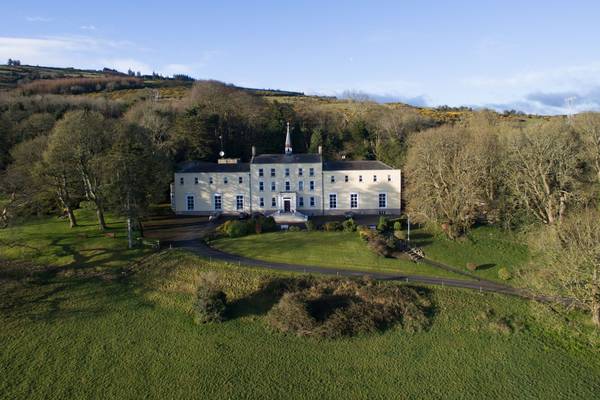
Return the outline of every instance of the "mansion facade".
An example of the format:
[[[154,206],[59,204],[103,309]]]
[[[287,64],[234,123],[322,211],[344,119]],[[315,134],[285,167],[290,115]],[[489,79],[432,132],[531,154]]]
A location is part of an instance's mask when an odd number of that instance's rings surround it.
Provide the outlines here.
[[[320,146],[318,154],[292,154],[289,125],[284,154],[257,154],[253,146],[252,157],[248,164],[235,159],[220,159],[217,163],[203,162],[189,162],[180,166],[175,173],[171,191],[171,204],[175,214],[209,215],[216,213],[231,214],[250,213],[260,213],[282,219],[307,216],[344,214],[350,212],[357,214],[401,214],[401,170],[393,168],[379,161],[324,161]]]

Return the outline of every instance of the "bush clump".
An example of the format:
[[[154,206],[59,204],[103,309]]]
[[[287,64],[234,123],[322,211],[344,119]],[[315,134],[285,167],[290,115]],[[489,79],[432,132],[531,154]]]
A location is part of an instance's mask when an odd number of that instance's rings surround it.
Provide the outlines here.
[[[220,235],[235,238],[247,235],[254,233],[259,234],[263,232],[269,232],[277,230],[277,226],[274,219],[271,217],[258,216],[245,220],[227,220],[217,228],[217,233]]]
[[[498,277],[502,280],[506,281],[511,279],[512,278],[512,274],[511,273],[508,269],[503,267],[498,270]]]
[[[323,225],[323,230],[328,232],[337,231],[342,229],[342,227],[340,223],[336,221],[331,221],[324,224]]]
[[[389,221],[387,217],[383,216],[380,216],[378,222],[377,226],[377,230],[380,232],[384,232],[388,230],[389,225]]]
[[[202,278],[197,290],[195,309],[196,315],[194,320],[198,323],[219,322],[223,321],[225,313],[227,300],[226,295],[216,284],[216,276],[210,275]]]
[[[307,220],[305,223],[306,230],[310,232],[310,231],[314,231],[316,228],[314,222],[310,220]]]
[[[394,231],[402,231],[402,225],[400,221],[396,221],[395,223],[394,221],[393,227]]]
[[[428,313],[431,303],[427,297],[412,287],[377,283],[369,280],[333,279],[313,281],[311,285],[298,288],[297,290],[285,293],[267,315],[267,321],[270,326],[279,332],[311,337],[334,338],[370,333],[388,328],[394,325],[399,325],[407,331],[418,331],[424,329],[429,323]]]
[[[357,225],[355,221],[351,218],[343,221],[341,225],[344,232],[352,232],[356,231],[357,227]]]
[[[298,226],[292,225],[288,227],[288,231],[291,232],[297,232],[301,231],[301,228]]]

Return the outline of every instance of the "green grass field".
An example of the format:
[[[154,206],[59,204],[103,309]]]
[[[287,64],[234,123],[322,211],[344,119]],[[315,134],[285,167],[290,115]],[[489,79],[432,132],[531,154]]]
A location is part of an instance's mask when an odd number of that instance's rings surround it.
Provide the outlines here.
[[[535,311],[524,300],[452,289],[432,289],[431,296],[436,306],[432,327],[425,332],[409,333],[395,329],[369,336],[333,341],[298,338],[271,332],[264,323],[265,304],[252,297],[260,280],[273,273],[220,264],[209,264],[183,252],[172,251],[152,256],[128,279],[101,279],[93,277],[35,274],[11,279],[4,275],[1,283],[0,338],[4,348],[0,356],[0,396],[7,399],[84,398],[247,398],[466,398],[530,399],[549,398],[594,398],[600,389],[600,355],[582,338],[571,338],[564,332],[569,328],[563,320],[553,321],[558,329],[549,330],[547,311]],[[215,270],[219,272],[234,309],[233,318],[221,324],[195,325],[190,312],[195,284],[202,270]],[[489,309],[523,327],[513,333],[500,331],[479,317]]]
[[[223,251],[261,260],[300,264],[372,271],[379,271],[447,277],[461,279],[466,277],[425,265],[412,262],[408,260],[386,258],[376,255],[368,249],[365,242],[359,238],[358,233],[344,232],[300,231],[302,232],[274,232],[257,235],[250,235],[235,239],[225,238],[212,241],[210,245]]]
[[[268,330],[263,317],[274,301],[259,295],[258,288],[266,279],[287,274],[210,262],[178,249],[158,253],[127,251],[122,222],[110,219],[118,238],[113,239],[96,233],[92,214],[78,213],[84,226],[71,231],[64,222],[52,218],[1,231],[2,239],[16,239],[38,247],[33,264],[12,249],[2,248],[1,258],[8,254],[11,261],[0,262],[0,399],[69,399],[259,398],[266,399],[400,398],[525,399],[555,398],[592,399],[600,392],[600,335],[592,329],[586,316],[570,313],[563,317],[542,306],[511,297],[447,288],[428,288],[434,307],[430,329],[412,334],[395,328],[373,335],[339,340],[316,340],[283,335]],[[197,325],[193,322],[192,305],[197,284],[204,271],[215,271],[228,296],[230,319],[220,324]],[[87,256],[90,249],[103,249],[97,255]],[[70,256],[71,250],[86,256]],[[46,269],[41,263],[54,265]]]
[[[211,245],[224,251],[262,260],[334,267],[438,276],[464,278],[466,277],[422,264],[416,264],[407,260],[382,258],[370,252],[356,233],[311,231],[303,232],[279,232],[247,236],[234,239],[225,238],[211,242]],[[452,241],[441,235],[435,235],[422,228],[412,232],[412,244],[423,248],[427,257],[467,272],[466,264],[471,261],[481,267],[473,274],[487,279],[498,280],[498,269],[504,267],[512,271],[525,264],[529,258],[527,248],[518,238],[516,234],[489,227],[480,227],[473,230],[468,238]]]
[[[433,234],[424,229],[418,229],[413,232],[412,237],[414,244],[423,248],[426,256],[432,259],[466,271],[466,264],[472,262],[480,267],[473,274],[487,279],[498,280],[498,271],[501,267],[513,272],[526,265],[530,259],[529,251],[524,238],[519,234],[489,226],[481,226],[473,229],[467,237],[456,240],[450,240],[441,234]]]
[[[71,229],[65,220],[54,217],[46,217],[35,219],[15,227],[0,230],[0,259],[23,260],[45,265],[62,266],[76,266],[80,268],[113,267],[120,267],[126,265],[128,261],[149,251],[142,249],[127,249],[126,240],[126,226],[124,221],[107,215],[107,221],[109,228],[106,232],[100,232],[96,223],[95,214],[92,210],[78,210],[76,214],[79,226]],[[106,234],[115,235],[110,239]]]

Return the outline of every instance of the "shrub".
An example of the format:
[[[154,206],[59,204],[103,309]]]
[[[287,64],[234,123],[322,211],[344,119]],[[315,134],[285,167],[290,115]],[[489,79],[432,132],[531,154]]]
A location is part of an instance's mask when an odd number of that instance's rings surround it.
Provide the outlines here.
[[[225,223],[224,231],[229,237],[234,238],[244,236],[252,232],[250,229],[251,225],[247,221],[231,220]]]
[[[379,219],[377,226],[377,230],[381,232],[383,232],[387,230],[388,228],[388,219],[384,216],[380,216]]]
[[[357,227],[357,225],[355,221],[351,218],[342,222],[341,227],[342,225],[342,230],[346,232],[352,232],[356,231]]]
[[[197,290],[197,294],[195,306],[196,316],[195,320],[199,323],[216,322],[223,321],[226,308],[226,294],[217,287],[215,280],[214,278],[204,276],[201,280],[200,284]]]
[[[381,256],[385,257],[389,257],[392,253],[392,249],[388,240],[383,235],[379,234],[373,234],[368,240],[368,246],[372,251]]]
[[[476,271],[478,267],[478,265],[470,262],[466,264],[466,268],[470,271]]]
[[[273,217],[269,216],[270,217],[262,217],[262,222],[261,220],[262,226],[262,231],[265,232],[269,232],[276,231],[277,229],[277,225]]]
[[[402,240],[406,240],[407,236],[406,232],[402,230],[395,230],[394,233],[394,235],[397,239]]]
[[[402,231],[402,225],[400,221],[396,221],[395,223],[394,221],[393,227],[394,231]]]
[[[357,233],[358,231],[359,236],[362,240],[367,241],[373,236],[375,232],[363,225],[359,225],[357,228]]]
[[[315,229],[315,225],[313,221],[309,220],[308,219],[305,223],[306,230],[309,231],[314,231]]]
[[[397,324],[407,331],[416,331],[424,329],[429,324],[428,311],[432,304],[427,297],[412,287],[386,284],[369,280],[341,279],[322,279],[320,280],[304,281],[294,289],[288,284],[284,285],[292,290],[285,293],[267,315],[266,321],[275,330],[300,336],[308,336],[334,338],[369,333],[385,329]]]
[[[329,221],[331,222],[327,222],[323,225],[323,229],[330,232],[332,231],[336,231],[341,229],[341,225],[339,222],[335,221]]]
[[[293,225],[291,226],[289,226],[288,229],[289,232],[297,232],[301,231],[301,228],[297,226]]]
[[[506,281],[511,279],[512,277],[512,275],[510,271],[506,268],[500,268],[498,271],[498,277],[503,280]]]

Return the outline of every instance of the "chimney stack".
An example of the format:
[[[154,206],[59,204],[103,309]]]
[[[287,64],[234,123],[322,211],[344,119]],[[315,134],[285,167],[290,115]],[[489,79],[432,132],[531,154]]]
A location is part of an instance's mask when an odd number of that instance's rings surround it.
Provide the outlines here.
[[[318,147],[318,154],[321,155],[322,155],[322,147],[320,144]]]
[[[256,148],[257,147],[253,146],[252,145],[251,150],[252,157],[255,157],[256,155]]]

